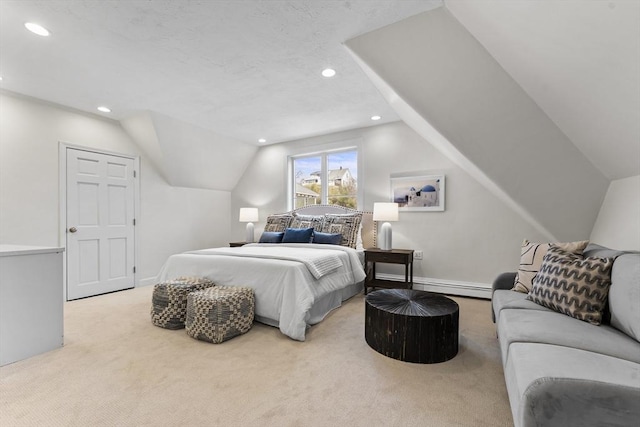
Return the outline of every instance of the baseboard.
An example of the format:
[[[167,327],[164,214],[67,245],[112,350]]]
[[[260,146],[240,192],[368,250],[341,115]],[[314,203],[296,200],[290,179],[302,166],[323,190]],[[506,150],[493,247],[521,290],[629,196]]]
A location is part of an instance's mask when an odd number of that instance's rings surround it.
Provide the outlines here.
[[[155,277],[150,277],[142,279],[140,279],[137,286],[135,287],[141,287],[153,285],[157,282],[157,277],[153,276]]]
[[[471,282],[466,282],[450,280],[430,278],[420,277],[414,277],[414,282],[413,289],[421,290],[452,295],[467,296],[487,299],[491,299],[491,284]],[[377,278],[391,280],[404,281],[404,275],[377,273]]]

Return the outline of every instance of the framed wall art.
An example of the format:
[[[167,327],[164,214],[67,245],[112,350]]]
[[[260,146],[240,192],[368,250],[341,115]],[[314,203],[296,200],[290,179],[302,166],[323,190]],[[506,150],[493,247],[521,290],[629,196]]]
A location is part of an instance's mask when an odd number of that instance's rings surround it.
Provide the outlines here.
[[[400,211],[445,211],[445,175],[424,175],[415,175],[391,176],[391,198],[392,202],[398,203]]]

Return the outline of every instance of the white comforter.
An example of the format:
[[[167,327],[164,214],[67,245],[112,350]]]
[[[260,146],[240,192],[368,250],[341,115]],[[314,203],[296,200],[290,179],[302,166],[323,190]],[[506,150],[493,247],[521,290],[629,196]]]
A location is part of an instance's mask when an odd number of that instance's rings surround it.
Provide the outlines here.
[[[365,280],[365,273],[357,253],[354,249],[333,245],[293,244],[252,244],[237,248],[220,248],[197,251],[174,255],[169,258],[159,273],[158,281],[168,280],[184,275],[206,277],[220,285],[239,286],[246,286],[254,289],[256,306],[255,310],[256,316],[277,322],[281,331],[293,339],[304,341],[310,310],[315,301],[331,292]]]

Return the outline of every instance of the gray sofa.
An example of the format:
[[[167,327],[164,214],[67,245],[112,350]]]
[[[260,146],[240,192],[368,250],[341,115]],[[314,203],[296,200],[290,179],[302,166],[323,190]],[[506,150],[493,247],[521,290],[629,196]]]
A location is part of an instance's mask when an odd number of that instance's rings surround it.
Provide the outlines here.
[[[640,426],[640,253],[616,251],[590,243],[583,255],[604,257],[617,256],[612,269],[612,283],[609,291],[608,308],[603,323],[597,326],[551,310],[525,299],[527,294],[511,291],[516,273],[503,273],[493,282],[492,311],[497,328],[506,383],[515,427],[542,426]]]

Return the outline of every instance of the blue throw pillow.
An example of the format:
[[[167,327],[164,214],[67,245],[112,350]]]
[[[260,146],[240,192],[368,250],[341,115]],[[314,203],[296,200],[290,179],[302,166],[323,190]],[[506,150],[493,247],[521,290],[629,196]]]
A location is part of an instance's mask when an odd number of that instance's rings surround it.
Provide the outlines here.
[[[259,243],[281,243],[283,239],[284,233],[285,232],[263,232],[260,238]]]
[[[328,244],[339,245],[342,241],[342,234],[337,234],[318,232],[314,232],[313,243],[320,244]]]
[[[311,243],[313,238],[314,228],[286,228],[283,236],[282,243]]]

